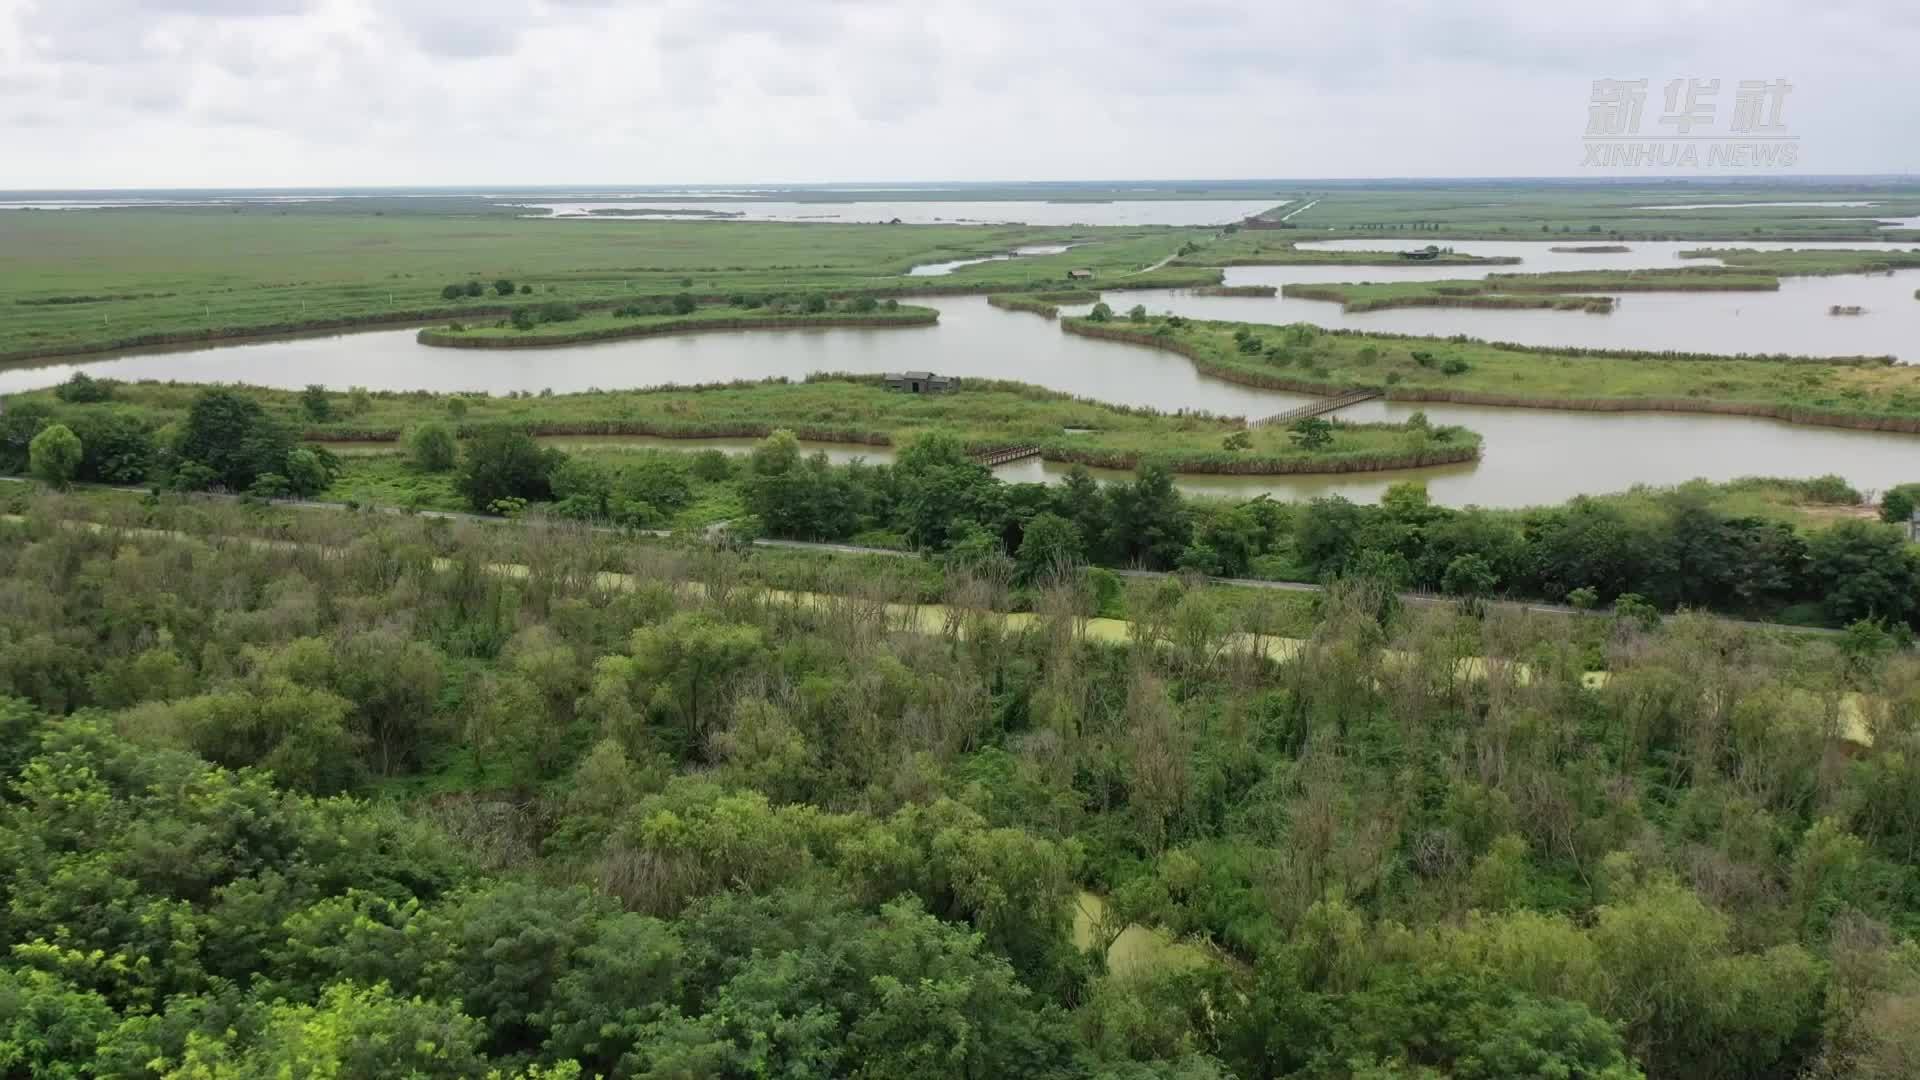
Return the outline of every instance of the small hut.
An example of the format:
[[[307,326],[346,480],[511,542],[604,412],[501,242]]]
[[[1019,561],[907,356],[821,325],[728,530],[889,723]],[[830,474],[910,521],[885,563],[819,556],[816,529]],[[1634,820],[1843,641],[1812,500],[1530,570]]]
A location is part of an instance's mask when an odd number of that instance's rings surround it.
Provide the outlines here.
[[[1429,245],[1423,249],[1398,252],[1401,258],[1411,260],[1434,260],[1442,253],[1437,245]]]
[[[889,373],[884,376],[885,385],[889,390],[916,394],[925,393],[948,393],[958,389],[960,380],[956,377],[941,376],[929,371],[909,371],[902,373]]]
[[[1075,268],[1069,270],[1066,275],[1067,279],[1075,281],[1090,280],[1094,278],[1094,271],[1089,268]]]

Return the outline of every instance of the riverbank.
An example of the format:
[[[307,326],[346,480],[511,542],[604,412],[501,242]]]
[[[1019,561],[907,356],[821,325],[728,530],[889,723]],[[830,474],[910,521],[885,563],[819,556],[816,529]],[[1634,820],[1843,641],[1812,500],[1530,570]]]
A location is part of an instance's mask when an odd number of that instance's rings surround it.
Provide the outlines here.
[[[1321,395],[1376,388],[1389,399],[1599,412],[1662,411],[1764,417],[1798,424],[1920,434],[1920,368],[1857,360],[1792,363],[1766,359],[1679,359],[1648,355],[1534,349],[1502,343],[1326,331],[1300,323],[1290,326],[1168,319],[1133,325],[1071,317],[1060,321],[1064,332],[1168,350],[1188,358],[1203,374],[1255,387]]]
[[[933,308],[906,305],[850,311],[844,304],[836,309],[813,312],[768,308],[746,308],[714,305],[679,314],[623,316],[617,312],[600,312],[565,321],[531,324],[525,330],[509,324],[482,326],[442,326],[422,329],[416,337],[420,344],[437,347],[502,349],[550,347],[663,335],[723,331],[834,328],[858,328],[875,329],[932,326],[940,314]]]

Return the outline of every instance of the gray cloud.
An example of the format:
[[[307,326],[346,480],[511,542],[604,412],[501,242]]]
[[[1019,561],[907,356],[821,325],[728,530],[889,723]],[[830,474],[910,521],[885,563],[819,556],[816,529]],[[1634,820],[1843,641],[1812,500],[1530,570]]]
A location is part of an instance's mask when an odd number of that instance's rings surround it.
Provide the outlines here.
[[[1324,6],[1220,0],[1174,6],[1127,0],[977,0],[958,6],[909,0],[21,0],[0,0],[0,132],[11,186],[638,182],[1119,176],[1563,174],[1573,171],[1590,80],[1603,77],[1789,78],[1798,87],[1788,109],[1810,171],[1896,171],[1916,115],[1920,10],[1895,0],[1750,1],[1732,18],[1720,4],[1625,0],[1580,10],[1519,0],[1357,0]]]

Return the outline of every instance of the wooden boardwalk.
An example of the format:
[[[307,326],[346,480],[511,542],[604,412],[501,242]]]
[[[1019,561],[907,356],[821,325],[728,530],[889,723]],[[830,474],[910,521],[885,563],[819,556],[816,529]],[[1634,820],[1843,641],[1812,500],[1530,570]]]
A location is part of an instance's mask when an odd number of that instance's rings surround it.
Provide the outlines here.
[[[1022,459],[1039,455],[1042,449],[1037,445],[1023,445],[986,450],[973,455],[975,460],[990,468]]]
[[[1314,401],[1280,413],[1250,421],[1248,427],[1258,427],[1289,424],[1302,419],[1327,414],[1369,400],[1383,396],[1383,391],[1376,389],[1362,389],[1335,396]]]

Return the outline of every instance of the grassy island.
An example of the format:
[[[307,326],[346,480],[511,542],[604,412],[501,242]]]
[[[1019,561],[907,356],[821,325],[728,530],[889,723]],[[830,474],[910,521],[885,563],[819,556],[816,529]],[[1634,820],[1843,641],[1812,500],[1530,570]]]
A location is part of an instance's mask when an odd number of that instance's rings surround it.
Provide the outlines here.
[[[778,380],[632,391],[509,397],[459,396],[457,429],[464,435],[503,422],[546,436],[645,436],[681,439],[760,437],[784,428],[804,439],[881,447],[901,445],[923,430],[948,430],[974,451],[1035,444],[1047,460],[1125,469],[1153,459],[1176,471],[1217,474],[1307,474],[1399,469],[1472,460],[1479,455],[1480,437],[1466,429],[1399,424],[1331,424],[1331,441],[1312,449],[1298,446],[1286,427],[1246,427],[1244,418],[1123,408],[1015,382],[966,380],[955,394],[917,395],[889,391],[877,376],[817,375],[800,382]],[[315,442],[390,442],[423,422],[448,418],[453,395],[382,393],[362,396],[327,393],[323,409],[310,393],[248,387],[243,393]],[[50,390],[19,397],[58,406],[58,416],[112,408],[155,430],[184,418],[201,388],[188,383],[113,383],[113,405],[62,405]],[[1245,431],[1242,449],[1225,449],[1228,439]]]
[[[630,338],[713,331],[842,327],[884,328],[926,326],[936,323],[939,312],[929,307],[878,303],[870,300],[828,304],[818,311],[767,306],[748,308],[725,305],[702,305],[685,312],[642,313],[630,308],[584,314],[566,319],[517,325],[509,319],[484,326],[451,325],[422,329],[417,336],[422,345],[461,348],[541,348]]]
[[[1581,294],[1647,291],[1774,291],[1780,284],[1773,273],[1718,267],[1607,271],[1565,271],[1534,274],[1491,274],[1483,279],[1440,280],[1379,283],[1291,283],[1282,290],[1286,297],[1340,302],[1346,311],[1359,312],[1408,307],[1538,308],[1608,313],[1615,303],[1610,296]]]
[[[1199,287],[1193,290],[1196,295],[1218,297],[1272,298],[1278,294],[1278,287],[1271,285],[1215,285]]]
[[[1701,248],[1682,251],[1679,257],[1687,259],[1716,259],[1726,267],[1770,273],[1781,276],[1815,276],[1884,273],[1900,269],[1920,268],[1920,251],[1799,249],[1768,251],[1738,248]]]
[[[1305,249],[1297,247],[1297,239],[1286,239],[1256,230],[1243,230],[1202,246],[1196,245],[1173,260],[1173,265],[1202,267],[1289,265],[1390,266],[1411,265],[1513,265],[1521,262],[1520,258],[1508,256],[1480,256],[1439,249],[1429,258],[1410,259],[1395,251],[1335,250]]]
[[[1051,319],[1057,317],[1060,305],[1092,304],[1100,299],[1100,293],[1092,290],[1073,289],[1065,290],[996,294],[988,295],[987,302],[992,306],[1006,310],[1032,313]]]
[[[1077,318],[1061,320],[1067,332],[1167,349],[1188,357],[1204,373],[1244,384],[1301,392],[1330,394],[1365,388],[1380,389],[1389,399],[1600,411],[1673,411],[1757,416],[1813,425],[1920,433],[1920,367],[1896,365],[1890,357],[1726,357],[1703,354],[1543,348],[1476,340],[1325,330],[1305,324],[1277,326],[1171,317],[1138,324]]]

